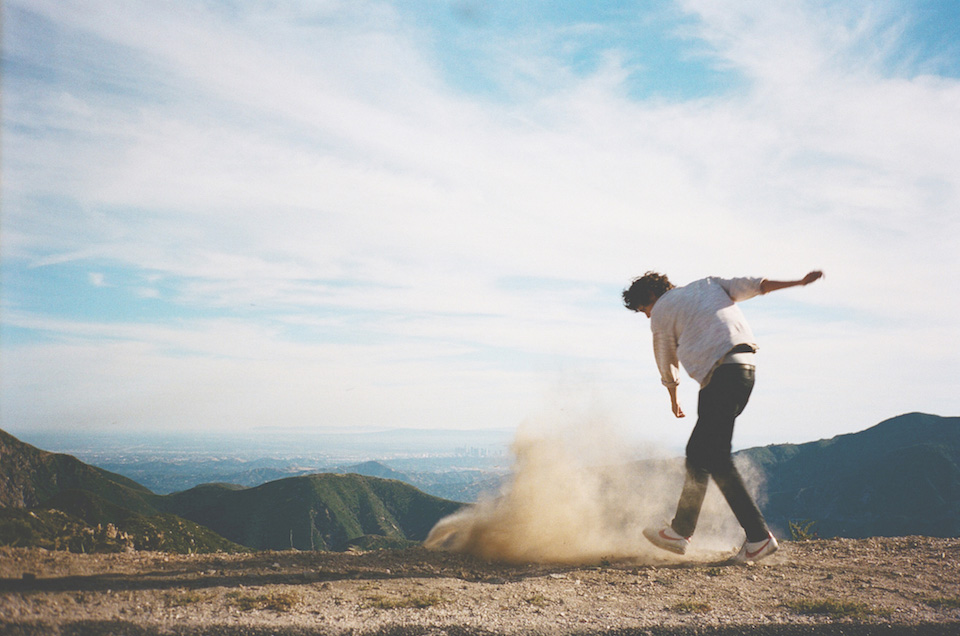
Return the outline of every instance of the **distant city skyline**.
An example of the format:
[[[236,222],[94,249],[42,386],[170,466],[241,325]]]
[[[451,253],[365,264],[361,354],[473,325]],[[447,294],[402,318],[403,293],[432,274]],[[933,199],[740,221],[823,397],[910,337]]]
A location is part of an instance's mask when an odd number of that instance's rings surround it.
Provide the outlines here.
[[[682,284],[707,275],[793,278],[823,268],[824,281],[748,301],[742,306],[760,342],[758,389],[737,427],[737,447],[808,441],[861,430],[902,413],[960,414],[958,314],[960,266],[960,4],[914,0],[771,2],[696,0],[608,3],[464,0],[168,4],[136,0],[8,0],[2,4],[2,168],[0,224],[0,427],[11,432],[207,431],[213,434],[317,427],[483,429],[541,426],[595,438],[613,430],[671,448],[681,447],[694,421],[697,386],[684,373],[679,392],[689,417],[675,420],[654,364],[647,319],[624,310],[618,294],[633,278],[652,268]]]

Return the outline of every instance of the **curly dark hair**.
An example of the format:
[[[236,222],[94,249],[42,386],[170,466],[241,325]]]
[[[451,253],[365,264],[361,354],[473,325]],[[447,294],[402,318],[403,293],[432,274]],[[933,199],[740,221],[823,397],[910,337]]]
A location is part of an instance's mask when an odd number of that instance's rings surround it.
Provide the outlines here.
[[[674,287],[674,286],[665,275],[652,271],[648,271],[642,276],[634,279],[629,287],[622,292],[624,305],[631,311],[638,311],[641,306],[648,304]]]

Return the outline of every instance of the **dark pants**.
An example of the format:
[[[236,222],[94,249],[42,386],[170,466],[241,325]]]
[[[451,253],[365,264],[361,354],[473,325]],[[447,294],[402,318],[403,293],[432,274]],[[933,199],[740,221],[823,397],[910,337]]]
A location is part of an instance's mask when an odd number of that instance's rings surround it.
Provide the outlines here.
[[[731,445],[735,419],[746,406],[755,382],[755,369],[752,365],[724,364],[716,369],[709,383],[699,391],[698,420],[686,447],[686,478],[676,515],[671,525],[676,532],[685,537],[691,536],[695,529],[711,475],[746,533],[748,541],[759,541],[765,539],[769,531],[761,513],[746,488],[731,458]]]

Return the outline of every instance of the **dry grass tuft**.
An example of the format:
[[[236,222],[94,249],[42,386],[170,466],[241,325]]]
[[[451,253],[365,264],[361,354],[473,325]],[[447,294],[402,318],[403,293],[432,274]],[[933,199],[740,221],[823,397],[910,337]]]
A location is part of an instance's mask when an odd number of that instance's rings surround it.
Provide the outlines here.
[[[405,609],[409,608],[420,609],[431,607],[445,603],[447,600],[438,594],[433,593],[421,595],[406,595],[400,598],[394,597],[392,598],[379,595],[367,597],[366,602],[363,606],[367,608],[380,609]]]
[[[543,608],[550,604],[549,603],[548,599],[541,594],[538,593],[527,597],[523,600],[529,605],[541,608]]]
[[[165,595],[164,599],[167,607],[185,607],[213,600],[215,594],[208,592],[201,592],[193,590],[187,590],[179,592],[171,592]]]
[[[674,605],[669,608],[672,611],[683,614],[704,613],[711,611],[711,607],[707,603],[696,601],[683,601]]]
[[[256,595],[237,592],[231,592],[227,594],[228,603],[242,611],[261,610],[270,610],[278,612],[284,612],[288,611],[301,602],[300,596],[293,592],[275,591],[271,591]]]

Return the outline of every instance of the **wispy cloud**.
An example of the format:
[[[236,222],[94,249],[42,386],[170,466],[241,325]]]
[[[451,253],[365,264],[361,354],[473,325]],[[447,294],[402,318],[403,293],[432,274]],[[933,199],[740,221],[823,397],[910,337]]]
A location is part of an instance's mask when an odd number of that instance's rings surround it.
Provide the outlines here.
[[[904,39],[910,17],[897,2],[870,5],[686,2],[658,7],[664,38],[693,56],[680,61],[720,83],[714,92],[690,97],[638,96],[630,85],[656,77],[656,57],[621,35],[607,48],[596,34],[623,31],[609,16],[554,18],[534,28],[499,28],[494,6],[458,35],[406,8],[379,2],[277,3],[268,10],[241,4],[176,10],[153,2],[32,2],[5,3],[4,260],[34,274],[80,266],[88,283],[164,309],[154,319],[74,316],[67,301],[55,312],[35,306],[28,291],[4,292],[5,328],[45,336],[4,346],[4,418],[24,426],[71,418],[71,405],[85,404],[90,421],[198,420],[254,424],[268,412],[285,421],[480,426],[514,424],[547,386],[570,373],[603,388],[629,415],[669,424],[643,324],[617,306],[620,287],[649,267],[665,270],[679,283],[708,274],[792,277],[821,266],[829,277],[817,287],[751,302],[756,331],[770,334],[770,365],[779,388],[757,393],[750,412],[784,426],[756,436],[784,439],[814,412],[824,431],[867,424],[900,410],[956,411],[957,399],[907,370],[872,371],[904,356],[946,378],[960,357],[952,326],[959,300],[941,281],[956,278],[960,190],[960,82],[917,62],[917,45]],[[474,93],[449,77],[458,64],[489,83]],[[786,416],[780,399],[791,390],[804,397],[806,411]],[[232,409],[236,396],[256,394],[259,408]],[[25,408],[48,391],[46,414]],[[44,371],[60,360],[56,392]],[[638,4],[630,20],[653,30]],[[91,374],[99,350],[107,362]]]

